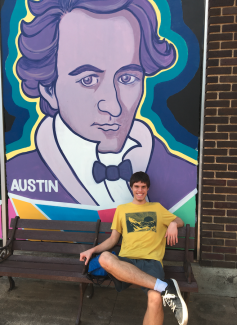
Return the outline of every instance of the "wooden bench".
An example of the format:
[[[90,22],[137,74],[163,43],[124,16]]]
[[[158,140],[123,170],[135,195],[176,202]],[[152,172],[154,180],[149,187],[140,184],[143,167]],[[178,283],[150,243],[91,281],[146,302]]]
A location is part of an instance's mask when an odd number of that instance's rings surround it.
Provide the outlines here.
[[[110,231],[111,223],[92,222],[40,220],[22,219],[17,217],[11,221],[11,228],[8,232],[8,238],[7,245],[0,249],[0,276],[7,276],[10,283],[10,291],[14,288],[15,284],[12,277],[78,282],[80,291],[79,308],[76,323],[78,325],[80,321],[84,293],[88,285],[88,298],[93,297],[93,286],[90,280],[86,277],[87,269],[83,262],[79,262],[79,254],[84,251],[102,242],[110,236],[111,230]],[[175,278],[178,282],[185,299],[187,303],[190,292],[198,292],[197,284],[193,276],[190,262],[194,261],[193,260],[194,239],[189,239],[194,236],[194,229],[187,226],[179,230],[179,243],[174,247],[177,249],[166,249],[165,260],[175,262],[182,261],[184,266],[165,266],[165,273],[167,278]],[[118,253],[120,249],[121,238],[120,241],[113,249]],[[111,282],[107,280],[103,283],[107,285]]]

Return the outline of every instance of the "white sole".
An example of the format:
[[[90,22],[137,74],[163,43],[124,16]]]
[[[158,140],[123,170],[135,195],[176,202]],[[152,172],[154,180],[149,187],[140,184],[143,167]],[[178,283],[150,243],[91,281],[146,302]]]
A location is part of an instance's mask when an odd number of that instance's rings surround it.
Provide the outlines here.
[[[179,297],[181,301],[183,312],[183,319],[181,324],[179,325],[186,325],[188,322],[188,310],[185,302],[181,294],[177,281],[175,279],[171,279],[173,282],[177,291]]]

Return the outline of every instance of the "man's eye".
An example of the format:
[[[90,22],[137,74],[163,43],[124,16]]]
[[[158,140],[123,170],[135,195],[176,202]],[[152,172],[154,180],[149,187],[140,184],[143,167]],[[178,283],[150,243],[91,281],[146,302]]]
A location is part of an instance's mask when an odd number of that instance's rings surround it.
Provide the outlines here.
[[[122,75],[118,80],[120,83],[125,84],[125,85],[134,83],[136,80],[140,80],[139,79],[132,75],[126,74],[124,75]]]
[[[96,76],[91,75],[86,77],[85,77],[79,81],[81,84],[87,87],[89,87],[93,86],[98,83],[99,78]]]

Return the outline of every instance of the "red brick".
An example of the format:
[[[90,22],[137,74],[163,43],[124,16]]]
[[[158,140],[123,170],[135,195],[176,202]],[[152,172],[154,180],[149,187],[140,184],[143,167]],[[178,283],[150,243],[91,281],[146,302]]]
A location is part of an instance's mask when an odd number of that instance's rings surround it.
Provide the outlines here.
[[[210,83],[218,83],[218,77],[216,76],[212,76],[214,77],[207,77],[207,81],[208,85]],[[222,76],[223,78],[226,76]],[[223,81],[223,82],[227,82],[227,81]],[[232,82],[231,81],[228,81],[228,82]],[[237,82],[237,81],[234,81],[233,82]],[[236,79],[237,80],[237,76]]]
[[[212,238],[212,231],[202,231],[201,234],[202,238]]]
[[[214,172],[204,171],[203,172],[203,178],[214,178]]]
[[[212,246],[201,245],[201,251],[204,252],[212,252]]]
[[[203,200],[210,201],[225,201],[225,195],[213,194],[206,194],[202,196]]]
[[[221,47],[221,49],[236,49],[237,47],[237,42],[233,42],[234,41],[230,42],[222,42]],[[229,55],[226,55],[227,58]]]
[[[216,170],[226,171],[227,170],[227,166],[222,164],[204,164],[203,166],[203,170],[215,171]]]
[[[218,180],[220,179],[216,180],[218,179],[211,180],[213,179],[207,180],[209,179],[204,179],[203,181],[203,185],[207,185],[220,186],[225,186],[226,184],[226,180]]]
[[[224,246],[224,240],[222,239],[217,239],[207,238],[203,238],[202,240],[202,244],[207,245],[211,245]]]
[[[224,225],[212,224],[202,224],[202,229],[205,230],[223,230],[224,232]]]
[[[203,193],[213,193],[214,191],[214,187],[210,187],[204,186],[202,190]]]
[[[212,85],[207,85],[206,89],[208,90],[206,91],[230,91],[231,88],[229,84],[210,84]],[[213,59],[212,61],[214,61]]]
[[[213,232],[213,237],[216,238],[225,238],[232,239],[236,239],[236,234],[232,232]]]
[[[224,82],[231,83],[237,82],[237,76],[220,76],[220,82],[226,83]]]
[[[216,172],[216,178],[226,178],[237,179],[237,173],[231,172]]]
[[[204,141],[204,147],[207,148],[211,148],[215,147],[216,143],[215,141]]]
[[[237,140],[237,133],[231,133],[230,136],[230,140]]]
[[[206,163],[214,163],[215,161],[214,157],[206,156],[203,157],[203,162]]]
[[[233,84],[232,87],[232,91],[237,91],[237,84]]]
[[[237,65],[237,58],[232,58],[234,59],[221,59],[220,65],[223,66],[230,66]]]
[[[200,266],[212,267],[212,261],[206,260],[200,260]]]
[[[229,101],[222,101],[219,100],[215,101],[206,101],[206,107],[229,107],[229,103],[230,105]]]
[[[227,8],[223,8],[222,10],[222,14],[225,15],[236,15],[237,13],[237,7],[231,7]],[[215,12],[215,10],[212,15],[214,16],[216,12],[216,15],[219,15],[218,11]]]
[[[237,202],[237,195],[227,195],[227,201],[230,201],[235,202],[233,201]]]
[[[212,261],[212,267],[216,267],[231,268],[235,268],[236,266],[234,262],[229,262],[225,261],[221,262],[223,261]]]
[[[237,165],[236,164],[234,165],[229,165],[228,168],[229,171],[237,171]]]
[[[216,130],[216,126],[214,125],[204,125],[204,131],[207,132],[215,132]]]
[[[227,25],[223,25],[222,28],[222,32],[236,32],[237,30],[237,25],[235,24],[231,24]]]
[[[228,138],[228,133],[205,133],[205,139],[207,139],[211,140],[212,139],[219,140],[223,139],[221,140],[227,140]]]
[[[213,260],[224,260],[224,255],[222,254],[208,253],[202,252],[202,259]]]
[[[223,202],[215,202],[215,208],[219,208],[230,209],[237,209],[237,203]]]
[[[228,117],[222,117],[224,116],[218,117],[220,116],[216,117],[210,116],[212,117],[205,117],[205,123],[208,124],[228,124]]]
[[[206,100],[211,99],[217,99],[217,93],[206,93]],[[216,115],[215,113],[214,115]]]
[[[237,132],[237,128],[236,125],[218,125],[218,132]]]
[[[230,217],[237,217],[237,210],[236,209],[234,210],[227,210],[227,216]],[[235,223],[235,220],[233,219],[231,223],[236,224],[237,223],[237,219]]]
[[[209,34],[208,36],[208,40],[209,42],[220,41],[225,41],[232,40],[233,38],[233,34],[231,33],[225,34],[219,33],[221,34]]]
[[[237,232],[237,225],[226,225],[226,230],[229,231],[233,231]]]
[[[208,50],[220,49],[220,43],[218,42],[209,42],[208,45]]]
[[[213,202],[203,201],[202,203],[202,207],[205,208],[210,209],[208,208],[213,208]]]
[[[216,162],[219,163],[237,163],[237,157],[216,157]]]
[[[226,156],[227,154],[227,149],[204,149],[204,155],[219,156]]]
[[[237,181],[235,180],[228,180],[227,183],[228,186],[233,186],[237,187]]]
[[[233,6],[234,4],[234,0],[209,0],[209,4],[210,8],[215,7],[222,7]]]
[[[213,25],[214,24],[221,24],[230,23],[234,23],[234,16],[219,16],[214,17],[210,17],[209,19],[209,23]],[[212,27],[216,27],[214,26],[209,26]]]
[[[228,247],[214,246],[213,248],[213,252],[218,253],[224,253],[235,254],[236,252],[236,248],[232,247]]]
[[[220,148],[237,148],[237,141],[218,141],[217,143],[217,147]]]
[[[231,194],[233,193],[237,193],[237,188],[221,187],[216,187],[215,190],[216,193],[220,193],[224,194],[226,193],[227,195],[227,193]]]
[[[230,123],[233,124],[237,124],[237,117],[231,117],[230,119]],[[237,126],[235,126],[236,128],[237,130]]]
[[[237,156],[237,149],[230,149],[229,151],[229,155],[232,156]]]
[[[203,215],[219,216],[223,216],[225,215],[225,211],[224,210],[214,209],[203,209],[202,212]]]
[[[225,240],[225,246],[237,247],[237,240]]]
[[[207,70],[207,75],[218,75],[231,74],[231,67],[209,67]]]
[[[219,59],[210,59],[207,61],[207,65],[208,67],[211,66],[219,66]]]
[[[231,103],[231,107],[237,107],[237,100],[232,100]]]
[[[232,255],[226,254],[225,256],[225,260],[228,261],[236,261],[237,263],[237,255]],[[234,254],[236,254],[235,252]]]
[[[237,224],[237,218],[231,217],[214,217],[214,223],[216,223],[221,224],[219,223],[228,224]]]
[[[232,56],[232,51],[230,50],[212,50],[214,51],[209,51],[207,56],[209,59],[212,58],[224,58],[228,57],[231,58]],[[229,41],[228,43],[230,43]]]
[[[202,216],[202,222],[211,223],[212,223],[212,217],[210,216]]]
[[[237,109],[233,108],[219,108],[218,111],[218,115],[237,115]]]
[[[237,93],[231,92],[222,92],[219,94],[219,98],[222,99],[236,99],[237,97]]]
[[[213,26],[209,26],[209,33],[219,33],[220,31],[220,25],[217,25]],[[220,18],[218,17],[213,17],[216,18]]]
[[[233,67],[233,73],[236,74],[237,74],[237,67]]]

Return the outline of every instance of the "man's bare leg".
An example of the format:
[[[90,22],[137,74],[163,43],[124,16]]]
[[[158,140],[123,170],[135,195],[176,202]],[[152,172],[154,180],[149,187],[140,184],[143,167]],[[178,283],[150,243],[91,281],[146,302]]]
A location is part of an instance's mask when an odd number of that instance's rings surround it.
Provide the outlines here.
[[[149,290],[148,293],[148,301],[147,310],[143,321],[143,325],[161,325],[163,324],[164,316],[162,300],[160,293],[153,290]]]
[[[122,281],[129,283],[138,285],[153,290],[156,283],[156,278],[147,274],[139,269],[135,266],[127,262],[122,261],[118,259],[118,257],[114,255],[109,252],[103,252],[100,257],[99,260],[100,265],[109,273],[119,280]]]

